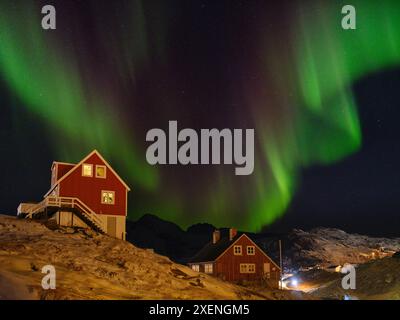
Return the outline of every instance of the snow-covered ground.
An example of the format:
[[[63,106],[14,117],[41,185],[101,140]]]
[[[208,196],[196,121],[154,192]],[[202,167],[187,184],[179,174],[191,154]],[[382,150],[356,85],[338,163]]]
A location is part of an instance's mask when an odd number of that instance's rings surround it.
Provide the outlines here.
[[[296,270],[303,269],[311,269],[315,268],[328,269],[334,273],[336,266],[342,266],[347,263],[355,264],[359,264],[374,260],[392,256],[395,252],[400,251],[400,238],[391,239],[387,238],[376,238],[363,235],[354,234],[350,234],[338,229],[328,228],[317,228],[310,231],[294,230],[288,235],[288,238],[284,245],[287,249],[285,252],[285,263],[286,267]]]
[[[140,249],[127,242],[83,230],[78,231],[70,228],[52,231],[38,222],[27,220],[20,220],[13,217],[0,215],[0,299],[212,299],[278,299],[283,295],[274,295],[273,291],[265,290],[261,293],[250,288],[234,285],[203,274],[198,273],[185,266],[171,262],[169,258],[158,255],[149,250]],[[45,265],[53,265],[56,270],[56,290],[43,290],[41,284],[42,279],[45,275],[40,272]]]
[[[67,228],[52,230],[38,222],[0,215],[0,299],[318,299],[322,298],[337,299],[351,298],[370,299],[400,299],[400,258],[389,257],[396,251],[400,251],[400,239],[371,238],[359,235],[352,235],[336,229],[317,229],[307,232],[296,230],[289,235],[290,239],[286,242],[285,265],[295,272],[286,275],[283,281],[284,291],[268,289],[264,286],[247,285],[243,286],[234,285],[194,271],[183,265],[173,262],[168,258],[154,253],[150,250],[140,249],[129,243],[98,234],[89,230],[78,230]],[[342,275],[334,270],[345,263],[360,264],[357,268],[357,290],[349,292],[341,288]],[[56,290],[43,290],[41,286],[42,275],[41,268],[46,265],[53,265],[56,269]]]
[[[287,273],[284,275],[282,284],[284,289],[302,291],[318,298],[326,299],[400,299],[400,257],[392,257],[394,253],[400,251],[400,239],[378,238],[355,234],[350,234],[338,229],[326,228],[317,228],[310,231],[294,230],[288,235],[285,243],[284,267]],[[351,264],[356,267],[356,290],[344,290],[341,283],[344,276],[340,271],[345,264]]]
[[[354,290],[350,289],[346,290],[342,287],[342,274],[337,279],[328,282],[323,286],[311,293],[318,298],[340,299],[353,300],[357,299],[400,300],[400,257],[387,257],[385,258],[371,261],[360,265],[356,268],[355,281],[356,288]]]

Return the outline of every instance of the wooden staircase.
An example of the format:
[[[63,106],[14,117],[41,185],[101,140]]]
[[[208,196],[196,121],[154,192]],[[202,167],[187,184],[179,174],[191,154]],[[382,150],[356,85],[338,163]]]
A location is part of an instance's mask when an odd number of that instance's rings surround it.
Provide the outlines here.
[[[101,233],[106,233],[106,228],[103,222],[96,213],[80,200],[77,198],[48,196],[41,202],[37,204],[21,204],[18,210],[18,215],[26,218],[35,219],[49,218],[60,211],[66,211],[74,213],[91,228]]]

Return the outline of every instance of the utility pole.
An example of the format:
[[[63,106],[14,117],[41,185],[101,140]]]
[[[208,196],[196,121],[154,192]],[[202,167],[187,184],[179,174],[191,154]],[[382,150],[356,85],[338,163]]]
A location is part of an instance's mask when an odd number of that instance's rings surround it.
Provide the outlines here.
[[[283,289],[282,278],[283,267],[282,260],[282,244],[280,239],[279,241],[279,248],[280,264],[280,283],[279,281],[280,285],[280,289],[282,290]]]

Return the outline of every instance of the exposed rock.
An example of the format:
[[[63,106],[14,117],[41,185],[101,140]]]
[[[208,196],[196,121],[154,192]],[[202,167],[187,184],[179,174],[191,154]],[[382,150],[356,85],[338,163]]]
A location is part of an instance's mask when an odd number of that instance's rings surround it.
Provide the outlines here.
[[[39,268],[32,262],[30,264],[32,272],[33,271],[39,271]]]
[[[60,228],[56,220],[52,219],[51,219],[44,221],[44,225],[49,229],[52,230],[56,230]]]
[[[398,271],[400,268],[400,259],[392,257],[388,257],[382,259],[371,261],[358,266],[356,269],[356,290],[343,290],[341,283],[342,277],[339,277],[334,281],[313,292],[312,294],[320,298],[325,298],[342,299],[346,295],[350,295],[354,299],[385,299],[395,300],[400,298],[400,275]]]
[[[179,226],[171,222],[163,220],[151,214],[147,214],[135,222],[127,221],[127,240],[140,248],[145,248],[152,249],[159,254],[165,255],[175,261],[183,263],[189,258],[195,255],[211,238],[211,233],[215,228],[208,224],[200,224],[192,226],[186,231],[182,230]]]
[[[301,230],[294,230],[289,234],[284,242],[286,249],[284,253],[287,262],[292,268],[321,266],[322,267],[341,265],[348,263],[356,264],[363,263],[373,260],[391,256],[400,249],[400,239],[378,238],[355,234],[349,234],[341,230],[332,228],[317,228],[308,232]]]

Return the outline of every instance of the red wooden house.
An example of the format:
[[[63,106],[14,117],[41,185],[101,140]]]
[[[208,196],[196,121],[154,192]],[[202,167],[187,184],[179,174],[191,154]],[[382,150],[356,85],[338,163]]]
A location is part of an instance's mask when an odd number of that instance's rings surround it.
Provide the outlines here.
[[[130,189],[98,151],[95,150],[77,164],[54,162],[51,169],[51,185],[42,202],[36,204],[22,203],[18,208],[18,215],[30,218],[44,218],[55,219],[59,225],[68,226],[89,227],[116,238],[125,239],[126,229],[127,203],[128,205],[127,195]]]
[[[235,229],[229,229],[229,235],[225,237],[221,237],[221,232],[218,230],[214,231],[212,241],[209,243],[192,258],[188,264],[193,270],[213,275],[224,280],[236,282],[241,280],[254,281],[263,280],[267,282],[273,287],[279,287],[281,269],[246,233],[238,234]]]

